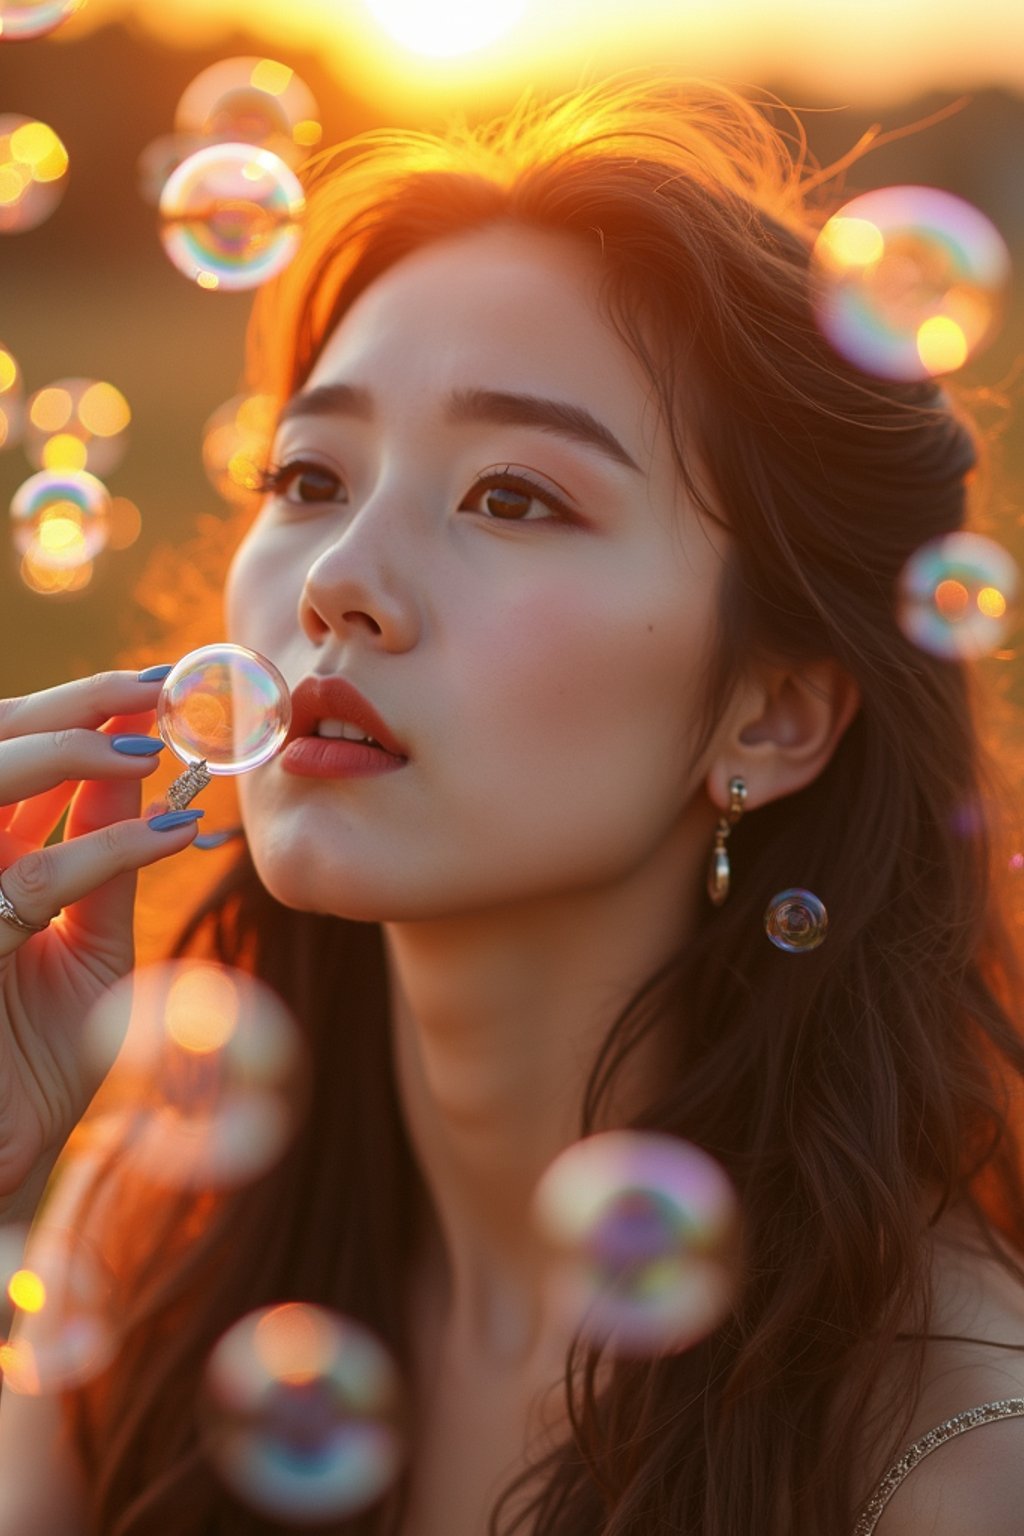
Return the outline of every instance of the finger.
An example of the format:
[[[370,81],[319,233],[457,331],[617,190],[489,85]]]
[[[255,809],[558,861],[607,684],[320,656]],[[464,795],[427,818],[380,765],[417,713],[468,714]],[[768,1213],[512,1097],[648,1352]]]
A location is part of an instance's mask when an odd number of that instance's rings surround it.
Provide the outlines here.
[[[0,700],[0,741],[28,734],[65,729],[73,726],[95,729],[114,716],[129,715],[154,708],[163,685],[161,679],[142,683],[135,673],[124,671],[102,673],[20,697]]]
[[[54,788],[18,803],[6,812],[6,830],[21,846],[18,851],[23,852],[45,842],[52,834],[76,791],[76,783],[65,781]],[[110,736],[121,734],[150,734],[155,717],[153,709],[134,714],[114,716],[101,727],[102,734]],[[108,819],[135,814],[133,798],[129,797],[123,801],[126,808]],[[0,810],[0,825],[4,814]]]
[[[163,744],[158,737],[150,738],[158,751],[148,756],[130,755],[114,749],[111,736],[101,731],[73,727],[52,732],[42,732],[0,741],[0,803],[10,806],[52,789],[66,781],[108,777],[138,780],[155,771]]]
[[[66,908],[62,923],[66,936],[80,941],[93,940],[104,949],[124,942],[131,915],[130,904],[125,907],[124,896],[128,881],[133,881],[136,871],[190,845],[199,826],[196,820],[162,831],[153,829],[143,818],[114,823],[68,841],[28,853],[2,871],[2,890],[24,923],[41,925]],[[0,955],[10,954],[32,935],[7,920],[0,920]],[[112,898],[107,888],[112,881],[115,888]]]

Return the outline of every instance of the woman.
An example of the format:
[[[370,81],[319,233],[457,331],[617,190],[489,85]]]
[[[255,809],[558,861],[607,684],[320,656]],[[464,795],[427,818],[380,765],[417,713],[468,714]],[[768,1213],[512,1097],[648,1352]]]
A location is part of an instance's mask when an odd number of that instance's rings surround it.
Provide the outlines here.
[[[815,333],[807,296],[812,184],[759,113],[730,94],[636,79],[529,108],[480,133],[369,135],[327,158],[310,186],[310,224],[299,256],[256,305],[253,382],[284,402],[260,507],[234,560],[227,589],[227,633],[273,658],[302,704],[285,754],[238,781],[248,851],[191,924],[181,946],[252,966],[289,1000],[309,1034],[317,1068],[311,1108],[293,1149],[264,1179],[235,1195],[165,1201],[117,1157],[88,1193],[56,1197],[119,1267],[125,1321],[121,1352],[105,1378],[56,1405],[7,1396],[0,1446],[6,1483],[25,1487],[17,1528],[127,1535],[284,1530],[234,1504],[198,1455],[192,1412],[202,1362],[221,1333],[248,1309],[290,1297],[328,1304],[369,1324],[393,1350],[411,1389],[410,1469],[385,1501],[337,1530],[427,1536],[497,1532],[813,1536],[1017,1531],[1024,1484],[1024,1290],[1020,1147],[1005,1105],[1021,1084],[1020,986],[995,769],[983,739],[978,677],[911,646],[893,615],[894,580],[918,545],[964,524],[975,439],[937,386],[881,384],[841,362]],[[194,825],[153,832],[133,814],[144,769],[103,740],[148,721],[157,686],[122,675],[67,686],[7,706],[0,771],[11,812],[2,885],[16,920],[35,925],[66,909],[45,937],[1,923],[17,1048],[30,1061],[3,1188],[34,1191],[88,1096],[66,1042],[96,988],[127,968],[133,870],[191,842]],[[720,1159],[742,1196],[747,1267],[733,1314],[686,1353],[624,1363],[566,1346],[545,1311],[527,1204],[544,1167],[579,1136],[614,1125],[658,1129],[692,1140]],[[827,942],[805,955],[779,952],[763,933],[766,902],[791,885],[812,889],[830,912]],[[936,1426],[984,1403],[983,1421],[875,1491],[894,1457]],[[707,857],[732,816],[727,899],[707,900]],[[63,845],[34,854],[66,798],[57,778],[80,779]]]

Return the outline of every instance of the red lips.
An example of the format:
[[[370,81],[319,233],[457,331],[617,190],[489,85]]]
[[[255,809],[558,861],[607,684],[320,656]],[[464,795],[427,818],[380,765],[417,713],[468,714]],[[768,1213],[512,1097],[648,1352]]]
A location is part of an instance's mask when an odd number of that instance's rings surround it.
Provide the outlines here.
[[[314,676],[304,679],[296,688],[292,696],[293,718],[288,740],[314,735],[319,721],[333,719],[356,726],[388,752],[403,759],[408,757],[407,751],[369,702],[346,679]]]

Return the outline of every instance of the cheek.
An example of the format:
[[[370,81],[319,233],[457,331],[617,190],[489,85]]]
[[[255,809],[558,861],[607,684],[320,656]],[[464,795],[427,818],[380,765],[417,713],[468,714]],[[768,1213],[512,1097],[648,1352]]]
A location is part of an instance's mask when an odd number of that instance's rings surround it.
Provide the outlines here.
[[[224,602],[227,633],[230,640],[271,655],[296,627],[297,599],[289,569],[267,539],[257,533],[248,535],[236,553],[228,572]]]

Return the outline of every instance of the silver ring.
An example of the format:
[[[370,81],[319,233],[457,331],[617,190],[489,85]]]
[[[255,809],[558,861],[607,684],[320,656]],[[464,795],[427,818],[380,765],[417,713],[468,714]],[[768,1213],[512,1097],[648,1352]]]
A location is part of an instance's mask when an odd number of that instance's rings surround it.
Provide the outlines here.
[[[46,923],[39,925],[29,923],[22,919],[0,885],[0,918],[22,931],[32,933],[42,932],[53,919],[48,919]],[[5,871],[0,870],[0,876]]]

